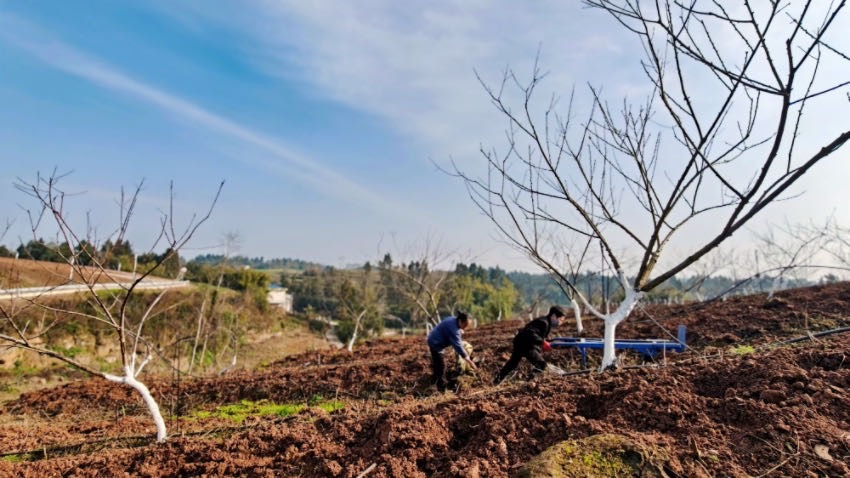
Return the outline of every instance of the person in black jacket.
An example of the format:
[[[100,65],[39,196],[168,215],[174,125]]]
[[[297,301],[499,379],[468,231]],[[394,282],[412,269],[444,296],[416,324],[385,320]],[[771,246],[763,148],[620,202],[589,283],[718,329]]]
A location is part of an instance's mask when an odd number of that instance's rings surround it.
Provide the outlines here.
[[[539,373],[546,369],[547,364],[542,355],[543,348],[547,338],[552,329],[558,327],[565,315],[562,309],[557,305],[550,308],[548,315],[533,319],[520,330],[513,339],[513,349],[511,357],[495,377],[494,384],[499,384],[517,367],[524,356],[534,366],[533,373]]]

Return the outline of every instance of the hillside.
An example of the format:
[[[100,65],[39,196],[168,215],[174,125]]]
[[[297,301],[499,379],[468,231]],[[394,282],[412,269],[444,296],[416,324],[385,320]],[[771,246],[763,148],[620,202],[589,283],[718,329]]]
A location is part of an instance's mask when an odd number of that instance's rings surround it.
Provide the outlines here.
[[[81,323],[63,311],[84,311],[86,300],[81,294],[83,280],[104,284],[109,282],[126,283],[134,279],[132,273],[83,267],[71,276],[68,264],[24,259],[0,258],[0,304],[4,313],[19,314],[17,321],[32,330],[43,325],[44,310],[55,309],[50,315],[58,320],[47,328],[39,329],[37,342],[46,344],[49,349],[61,351],[83,364],[114,372],[118,351],[109,342],[108,327],[94,321]],[[294,353],[331,346],[321,335],[309,330],[307,326],[276,309],[260,310],[254,302],[239,292],[226,289],[217,294],[216,317],[238,317],[238,322],[230,322],[228,326],[239,328],[236,334],[216,334],[217,320],[208,319],[204,344],[209,354],[204,363],[205,369],[214,371],[224,368],[248,368]],[[166,351],[171,360],[179,350],[173,343],[173,335],[189,336],[197,333],[194,311],[201,310],[206,297],[203,286],[150,275],[137,287],[135,297],[141,301],[162,289],[173,289],[160,300],[161,310],[147,325],[148,338],[157,341]],[[16,397],[22,392],[51,386],[81,377],[84,373],[56,359],[18,348],[11,348],[0,345],[0,402]],[[153,372],[170,370],[170,364],[155,360],[148,367]],[[238,361],[235,366],[231,363],[233,354],[220,352],[225,348],[238,351]],[[46,308],[38,310],[29,306],[34,296]],[[8,322],[2,322],[0,331],[10,331]],[[21,291],[16,288],[36,288],[36,291]],[[188,358],[181,356],[184,367]],[[236,343],[231,343],[233,336],[237,337]]]
[[[92,279],[99,283],[125,281],[133,278],[133,273],[110,270],[104,271],[96,268],[88,267],[81,268],[86,275],[82,277],[71,273],[69,264],[64,263],[0,257],[0,289],[53,286],[71,283],[80,284]]]
[[[547,353],[549,361],[576,374],[565,376],[549,375],[527,382],[528,363],[523,363],[518,376],[495,388],[489,381],[510,353],[510,338],[523,321],[518,319],[481,327],[466,333],[481,367],[478,377],[461,377],[457,393],[439,394],[427,386],[428,358],[422,336],[373,340],[349,353],[342,350],[311,351],[283,358],[265,367],[212,378],[181,380],[171,377],[146,377],[166,414],[171,438],[164,445],[151,444],[154,431],[139,398],[126,388],[99,380],[84,380],[23,395],[2,406],[0,437],[0,475],[7,476],[215,476],[408,477],[423,476],[514,477],[539,453],[566,440],[577,440],[560,448],[575,455],[569,476],[847,476],[850,471],[850,360],[846,360],[850,334],[813,335],[850,325],[850,283],[781,291],[771,302],[763,294],[704,304],[649,306],[634,313],[617,331],[621,338],[656,338],[680,324],[688,326],[688,350],[643,367],[638,356],[621,354],[625,367],[610,373],[581,372],[578,353],[560,348]],[[286,416],[260,414],[261,404],[303,404],[302,411]],[[610,449],[630,458],[640,472],[624,470],[606,461]],[[240,404],[258,408],[235,421],[222,411]],[[599,320],[586,320],[587,336],[602,336]]]

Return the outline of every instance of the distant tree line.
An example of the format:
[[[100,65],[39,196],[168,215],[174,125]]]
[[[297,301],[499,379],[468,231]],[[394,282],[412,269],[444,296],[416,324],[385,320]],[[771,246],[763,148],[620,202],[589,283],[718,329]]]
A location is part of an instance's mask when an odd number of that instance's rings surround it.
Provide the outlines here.
[[[498,267],[486,267],[473,263],[458,263],[453,271],[431,271],[426,260],[395,264],[388,253],[375,267],[367,263],[360,268],[340,269],[299,259],[234,256],[208,254],[197,256],[186,264],[186,279],[251,293],[262,307],[266,290],[275,280],[261,270],[284,269],[277,282],[294,295],[294,309],[299,312],[310,311],[332,317],[340,316],[340,296],[351,298],[350,283],[363,283],[365,275],[373,276],[367,282],[371,285],[358,294],[373,294],[382,307],[374,311],[372,329],[377,331],[378,316],[383,315],[390,327],[411,327],[423,324],[425,313],[420,305],[428,291],[427,279],[440,286],[431,291],[438,317],[463,309],[485,322],[522,311],[531,311],[551,303],[570,304],[567,296],[550,275],[514,271],[506,272]],[[645,297],[648,302],[682,302],[703,300],[725,294],[748,294],[768,291],[776,287],[776,278],[762,273],[742,280],[721,275],[705,277],[695,276],[669,279]],[[161,258],[166,258],[162,272],[169,277],[176,277],[181,267],[181,257],[174,251],[135,253],[129,241],[106,241],[98,246],[84,240],[75,247],[80,265],[91,265],[96,261],[104,267],[115,270],[145,272]],[[67,243],[56,243],[39,238],[20,245],[14,251],[0,244],[0,257],[14,257],[53,262],[65,262],[72,252]],[[622,291],[613,276],[590,272],[577,275],[576,286],[593,304],[600,305],[621,300]],[[780,288],[804,287],[812,284],[810,280],[790,277],[781,279]],[[838,276],[826,275],[819,282],[839,281]]]
[[[299,259],[282,258],[266,259],[263,256],[251,258],[239,255],[230,257],[226,257],[220,254],[206,254],[197,256],[190,262],[211,265],[218,265],[225,262],[231,265],[238,266],[247,266],[256,269],[266,270],[267,269],[287,269],[300,271],[323,266],[319,264]]]
[[[252,280],[262,281],[263,274],[236,273],[246,266],[256,270],[284,269],[277,282],[292,293],[296,312],[338,319],[352,313],[342,311],[352,308],[352,304],[371,302],[377,305],[362,319],[368,327],[363,330],[379,333],[385,327],[406,328],[423,326],[427,315],[422,305],[430,299],[436,304],[436,315],[440,317],[462,310],[467,311],[482,322],[513,316],[520,312],[537,312],[551,304],[570,304],[566,294],[550,275],[514,271],[507,272],[498,267],[486,267],[473,263],[458,263],[453,271],[432,271],[426,260],[394,263],[389,253],[376,265],[367,263],[360,267],[341,269],[297,259],[270,259],[236,256],[225,260],[225,256],[209,254],[197,257],[188,264],[191,277],[204,282],[212,281],[210,269],[201,266],[219,266],[226,262],[234,271],[225,275],[222,285],[235,290],[245,290]],[[723,295],[748,294],[767,291],[776,286],[774,277],[763,274],[743,279],[721,276],[672,278],[647,295],[646,302],[675,303],[703,300]],[[589,272],[577,275],[577,287],[594,305],[603,306],[608,302],[615,303],[622,299],[622,292],[614,276]],[[812,284],[807,279],[783,278],[781,288],[803,287]],[[835,281],[839,278],[826,275],[820,282]],[[342,340],[348,338],[342,333]]]
[[[263,272],[242,266],[238,267],[231,264],[222,262],[215,265],[193,261],[186,264],[186,279],[196,282],[205,283],[245,293],[251,297],[257,307],[261,310],[265,310],[268,305],[268,291],[270,283],[269,276]],[[216,291],[212,300],[215,304]]]
[[[338,335],[342,341],[348,341],[358,329],[360,337],[378,336],[385,327],[401,329],[422,328],[443,317],[461,310],[468,312],[481,324],[512,316],[517,306],[519,294],[503,270],[496,268],[486,268],[473,264],[458,264],[454,271],[431,270],[428,262],[418,261],[395,263],[387,253],[377,265],[366,263],[360,268],[338,269],[331,267],[311,267],[300,273],[283,272],[280,277],[280,285],[289,289],[293,296],[295,311],[312,315],[321,315],[338,321]]]

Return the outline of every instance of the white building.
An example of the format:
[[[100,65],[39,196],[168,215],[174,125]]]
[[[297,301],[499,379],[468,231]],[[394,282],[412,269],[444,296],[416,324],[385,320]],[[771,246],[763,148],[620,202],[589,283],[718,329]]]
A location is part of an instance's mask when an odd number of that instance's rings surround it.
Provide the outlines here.
[[[269,290],[267,298],[269,304],[280,307],[287,313],[291,313],[293,308],[293,297],[286,288],[275,288]]]

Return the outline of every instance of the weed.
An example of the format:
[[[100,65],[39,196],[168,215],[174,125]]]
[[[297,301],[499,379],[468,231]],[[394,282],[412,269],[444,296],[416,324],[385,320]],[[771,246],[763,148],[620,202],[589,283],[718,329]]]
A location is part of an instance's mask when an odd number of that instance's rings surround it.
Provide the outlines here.
[[[755,348],[750,345],[740,345],[732,348],[732,353],[736,355],[742,356],[751,354],[755,352]]]
[[[225,418],[240,423],[250,416],[273,416],[275,415],[285,417],[297,413],[303,409],[305,405],[295,404],[277,404],[263,400],[256,402],[244,400],[236,404],[223,405],[218,407],[213,411],[197,411],[191,415],[197,418]]]
[[[16,454],[6,455],[2,457],[3,461],[11,463],[20,463],[34,460],[30,453],[23,453],[21,454]]]
[[[343,409],[345,406],[343,402],[334,400],[325,402],[321,403],[320,402],[317,406],[323,410],[330,413]]]
[[[247,418],[253,416],[276,416],[285,417],[298,413],[308,406],[304,404],[278,404],[264,400],[254,402],[247,400],[243,400],[238,403],[219,406],[213,411],[196,411],[191,414],[192,417],[201,419],[212,418],[224,418],[239,423],[243,422]],[[344,408],[343,402],[333,400],[329,401],[322,401],[320,395],[317,402],[308,404],[311,406],[316,406],[330,413]]]
[[[64,356],[69,358],[73,358],[80,354],[85,351],[80,347],[73,346],[68,348],[59,346],[48,346],[47,348]]]
[[[37,374],[38,370],[36,367],[26,365],[19,359],[14,362],[12,372],[15,377],[20,378],[26,376],[31,376]]]
[[[0,382],[0,392],[9,393],[18,391],[15,387],[8,383],[4,382]]]
[[[94,359],[98,366],[99,370],[107,372],[116,372],[120,370],[120,364],[114,361],[110,361],[106,358],[101,356],[96,356]]]

